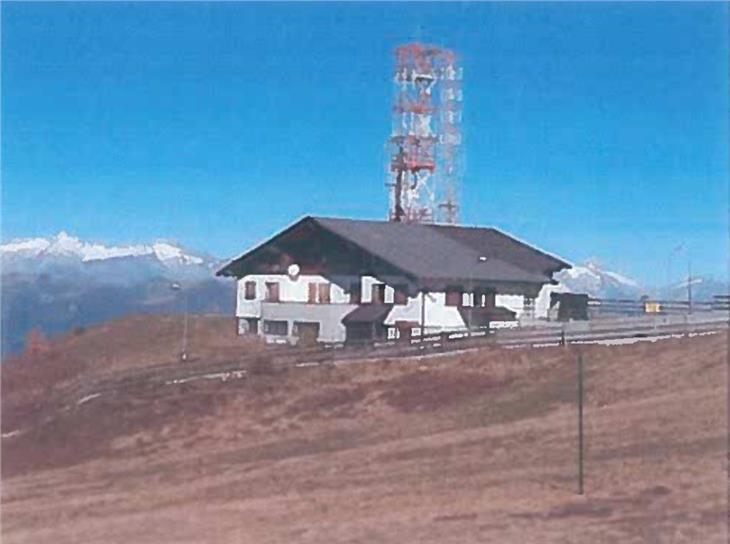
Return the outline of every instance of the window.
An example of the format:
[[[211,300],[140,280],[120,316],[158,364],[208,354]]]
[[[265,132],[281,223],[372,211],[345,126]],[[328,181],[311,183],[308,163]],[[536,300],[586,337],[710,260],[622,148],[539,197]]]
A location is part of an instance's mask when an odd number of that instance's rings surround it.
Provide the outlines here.
[[[286,336],[288,333],[288,321],[270,320],[264,320],[264,333],[266,334],[280,336]]]
[[[448,288],[447,287],[445,305],[448,306],[459,306],[462,301],[462,292],[457,288],[452,287]]]
[[[360,304],[362,297],[361,285],[358,281],[358,283],[351,283],[349,292],[350,296],[349,300],[350,304]]]
[[[309,283],[308,286],[308,303],[313,304],[317,302],[317,283]]]
[[[265,287],[266,285],[266,296],[265,300],[269,302],[279,302],[280,298],[279,287],[279,282],[266,282]]]
[[[308,303],[313,304],[319,303],[320,304],[329,304],[331,300],[331,284],[327,283],[318,283],[312,282],[308,284]]]
[[[245,281],[245,300],[254,300],[256,297],[256,281]]]
[[[320,283],[318,286],[319,304],[330,304],[331,287],[330,283]]]
[[[407,286],[405,285],[394,285],[394,303],[397,305],[405,305],[408,303],[408,299]]]
[[[385,284],[373,284],[371,288],[371,302],[374,304],[384,304],[385,298]]]
[[[495,295],[493,291],[485,290],[487,291],[476,291],[474,295],[474,307],[481,307],[494,308],[495,304]]]

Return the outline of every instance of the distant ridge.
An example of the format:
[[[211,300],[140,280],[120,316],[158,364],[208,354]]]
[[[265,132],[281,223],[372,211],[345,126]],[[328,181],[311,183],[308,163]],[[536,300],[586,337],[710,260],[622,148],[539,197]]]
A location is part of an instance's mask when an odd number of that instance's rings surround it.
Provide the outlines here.
[[[182,312],[185,306],[193,313],[232,315],[234,306],[234,282],[217,279],[212,272],[222,263],[210,256],[189,251],[177,244],[161,240],[148,244],[112,246],[84,241],[64,231],[53,237],[20,239],[0,245],[0,256],[2,260],[2,356],[23,351],[26,336],[34,329],[51,336],[133,314],[166,314]],[[172,290],[172,283],[182,284],[183,290]]]

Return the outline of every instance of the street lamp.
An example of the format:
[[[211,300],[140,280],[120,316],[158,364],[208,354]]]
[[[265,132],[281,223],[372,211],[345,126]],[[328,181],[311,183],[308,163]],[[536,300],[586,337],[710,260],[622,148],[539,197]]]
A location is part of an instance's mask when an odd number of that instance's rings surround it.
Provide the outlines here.
[[[174,291],[181,291],[183,295],[184,312],[183,323],[183,330],[181,342],[180,359],[182,362],[186,361],[188,356],[187,351],[188,322],[188,298],[187,291],[183,289],[181,283],[172,283],[170,287]]]
[[[469,317],[468,330],[470,334],[473,328],[473,311],[476,304],[476,296],[474,292],[474,269],[470,269],[470,282],[469,286],[471,299],[471,303],[469,313]],[[482,255],[477,258],[477,264],[482,264],[487,262],[487,257]]]

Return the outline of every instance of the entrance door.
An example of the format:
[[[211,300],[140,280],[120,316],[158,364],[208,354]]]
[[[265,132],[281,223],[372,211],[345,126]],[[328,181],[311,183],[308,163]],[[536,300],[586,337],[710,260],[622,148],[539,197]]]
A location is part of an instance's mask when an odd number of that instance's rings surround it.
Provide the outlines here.
[[[316,345],[319,335],[319,330],[320,324],[317,322],[296,322],[295,324],[297,329],[298,345],[303,346],[312,346]]]

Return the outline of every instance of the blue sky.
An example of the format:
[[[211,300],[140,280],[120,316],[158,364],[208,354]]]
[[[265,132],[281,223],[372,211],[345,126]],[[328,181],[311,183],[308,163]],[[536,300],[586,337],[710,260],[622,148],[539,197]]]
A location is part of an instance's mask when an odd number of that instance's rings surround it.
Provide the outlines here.
[[[728,5],[724,3],[580,4],[491,3],[411,4],[2,3],[2,238],[45,236],[65,230],[83,238],[110,243],[129,243],[164,238],[223,257],[235,255],[305,214],[384,219],[387,209],[385,142],[389,134],[394,47],[416,39],[459,51],[464,67],[465,172],[462,203],[464,223],[497,226],[577,263],[592,257],[649,285],[666,282],[668,254],[682,241],[687,249],[675,257],[675,273],[689,254],[697,272],[728,276]]]

